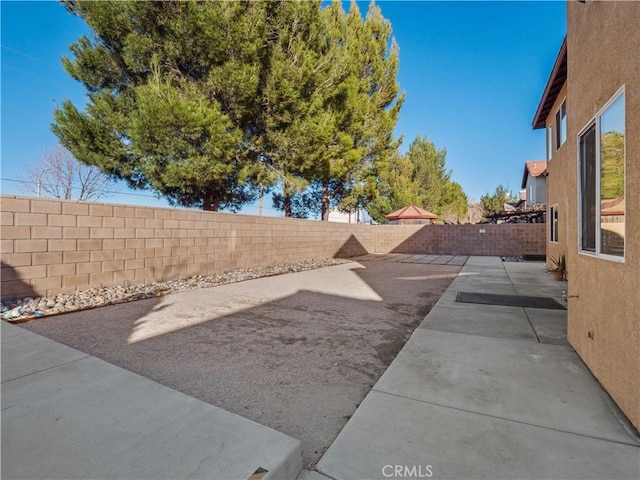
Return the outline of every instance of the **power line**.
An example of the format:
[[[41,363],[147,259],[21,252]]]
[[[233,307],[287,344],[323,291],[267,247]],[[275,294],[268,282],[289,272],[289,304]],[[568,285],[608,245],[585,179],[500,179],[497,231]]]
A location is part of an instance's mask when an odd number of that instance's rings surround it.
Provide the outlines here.
[[[151,195],[135,193],[116,191],[105,190],[104,193],[108,194],[136,196],[157,199],[158,197]],[[24,180],[15,179],[0,177],[0,181],[6,181],[15,183],[26,184],[37,186],[37,182]],[[56,184],[42,182],[40,186],[45,186],[52,187],[56,185]],[[71,186],[70,188],[73,190],[81,190],[80,187]]]
[[[11,87],[16,88],[29,92],[29,93],[33,93],[33,89],[30,89],[22,85],[19,85],[4,81],[2,83],[2,87]]]
[[[68,85],[64,85],[60,83],[56,82],[52,82],[48,79],[20,69],[14,67],[6,64],[1,64],[2,69],[9,69],[30,77],[39,81],[48,83],[49,85],[53,85],[62,88],[68,88]]]
[[[43,60],[25,53],[10,47],[3,45],[0,44],[1,48],[17,54],[23,57],[42,64],[55,69],[60,69],[61,65],[55,66]]]

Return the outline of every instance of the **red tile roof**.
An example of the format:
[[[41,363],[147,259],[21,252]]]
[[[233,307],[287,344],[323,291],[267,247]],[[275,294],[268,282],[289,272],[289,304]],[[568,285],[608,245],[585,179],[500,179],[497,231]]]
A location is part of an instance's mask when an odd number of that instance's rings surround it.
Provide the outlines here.
[[[409,205],[385,216],[389,220],[412,219],[438,219],[437,215],[423,209],[414,205]]]
[[[547,160],[539,160],[537,161],[531,161],[525,162],[525,165],[522,182],[522,188],[526,188],[527,176],[535,177],[539,177],[547,172]]]
[[[541,160],[539,161],[529,161],[525,163],[526,167],[530,176],[537,177],[541,175],[546,172],[547,168],[547,160]]]

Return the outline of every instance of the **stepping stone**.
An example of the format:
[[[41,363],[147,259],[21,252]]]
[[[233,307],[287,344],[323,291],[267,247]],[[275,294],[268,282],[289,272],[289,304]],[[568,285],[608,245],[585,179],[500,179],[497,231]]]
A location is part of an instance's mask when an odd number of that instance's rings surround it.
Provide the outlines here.
[[[419,260],[427,256],[425,255],[413,255],[399,262],[404,263],[415,263]]]
[[[446,264],[454,258],[453,256],[449,255],[442,255],[436,259],[432,262],[430,263],[437,265],[442,265]]]
[[[452,260],[447,263],[448,265],[461,266],[465,265],[466,262],[468,258],[467,256],[455,256]]]
[[[424,264],[428,264],[431,263],[439,257],[438,255],[426,255],[425,257],[417,261],[416,263]]]

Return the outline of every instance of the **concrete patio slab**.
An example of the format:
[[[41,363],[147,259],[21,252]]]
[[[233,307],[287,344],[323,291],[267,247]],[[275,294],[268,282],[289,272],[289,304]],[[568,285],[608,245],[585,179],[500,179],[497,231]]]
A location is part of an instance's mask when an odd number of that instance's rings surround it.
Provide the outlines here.
[[[461,279],[475,280],[480,279],[484,279],[503,282],[507,283],[511,283],[511,279],[504,270],[505,269],[490,267],[470,267],[465,264],[464,268],[459,277]]]
[[[463,291],[481,293],[489,293],[511,295],[515,295],[516,293],[512,284],[505,282],[476,277],[472,279],[468,277],[457,277],[450,287],[456,291]]]
[[[387,261],[398,262],[402,260],[411,256],[413,255],[411,254],[386,254],[383,256],[383,260]]]
[[[513,278],[517,278],[525,296],[539,292],[557,298],[562,290],[544,272],[541,264],[523,263],[512,268],[496,257],[470,257],[457,278],[444,293],[318,464],[318,471],[334,479],[433,478],[484,479],[545,479],[552,478],[599,479],[640,478],[640,438],[575,353],[562,343],[567,311],[455,303],[458,288],[473,292],[514,293]]]
[[[446,264],[451,261],[455,257],[448,255],[442,255],[432,261],[431,263],[437,265],[442,265]]]
[[[461,334],[418,329],[375,386],[374,390],[458,409],[597,438],[624,443],[631,442],[628,431],[620,420],[612,414],[612,404],[606,393],[573,351],[563,347]]]
[[[333,480],[328,477],[319,473],[320,472],[305,469],[300,473],[296,480]]]
[[[507,338],[529,340],[535,341],[535,334],[522,308],[518,307],[488,306],[494,308],[485,308],[479,309],[473,304],[457,304],[453,306],[439,305],[433,308],[419,328],[456,333],[463,333],[498,338]]]
[[[401,259],[401,263],[414,263],[426,257],[426,255],[412,255],[402,260]]]
[[[511,277],[523,273],[529,275],[533,275],[537,277],[544,277],[544,275],[547,271],[547,269],[544,262],[502,262],[505,269]]]
[[[430,263],[437,259],[439,256],[440,255],[436,255],[430,254],[416,262],[419,263],[423,263],[425,264]]]
[[[318,471],[334,479],[341,480],[401,478],[392,474],[397,465],[405,478],[424,478],[443,479],[626,479],[637,478],[640,473],[637,447],[505,420],[414,400],[377,391],[372,391],[319,463]],[[407,476],[406,471],[415,473]]]
[[[15,326],[2,323],[3,352],[15,342],[51,353],[59,348],[61,354],[46,365],[42,360],[32,361],[33,355],[13,349],[13,355],[3,359],[3,370],[16,371],[16,364],[24,362],[31,365],[30,372],[2,383],[2,478],[46,479],[50,478],[161,479],[189,478],[216,479],[248,479],[259,467],[268,470],[265,479],[296,478],[302,466],[301,443],[297,440],[93,357],[78,352],[77,359],[56,365],[62,358],[71,358],[71,349]]]
[[[555,284],[542,283],[538,284],[526,283],[528,284],[513,284],[516,294],[521,295],[527,295],[549,297],[559,299],[565,306],[567,302],[562,299],[562,291],[567,289],[567,284],[563,282],[555,282]]]
[[[1,371],[2,383],[34,373],[89,357],[86,353],[81,352],[49,340],[39,335],[25,335],[20,328],[16,328],[4,321],[0,321],[0,334],[2,339],[1,360]]]
[[[485,256],[470,256],[465,266],[490,266],[497,267],[501,266],[504,262],[499,257]]]
[[[463,266],[466,262],[468,258],[467,256],[455,256],[448,264],[452,265],[456,265]]]
[[[540,342],[555,345],[567,345],[566,335],[567,335],[567,311],[530,308],[524,308],[526,314],[529,321],[533,327]]]

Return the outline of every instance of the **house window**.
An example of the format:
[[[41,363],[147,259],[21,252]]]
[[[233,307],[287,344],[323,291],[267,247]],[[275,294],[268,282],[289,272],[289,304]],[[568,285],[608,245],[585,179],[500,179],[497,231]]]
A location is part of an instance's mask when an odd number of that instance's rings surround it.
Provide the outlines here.
[[[549,125],[547,129],[547,159],[549,162],[552,158],[553,150],[553,132],[552,125]]]
[[[566,101],[565,99],[556,114],[556,151],[565,143],[567,131],[566,108]]]
[[[550,220],[549,222],[550,228],[550,241],[556,243],[558,242],[558,206],[559,205],[555,204],[550,207],[550,212],[549,216]]]
[[[580,250],[600,256],[608,256],[619,260],[624,258],[625,235],[625,96],[623,88],[605,106],[587,126],[579,138]]]

